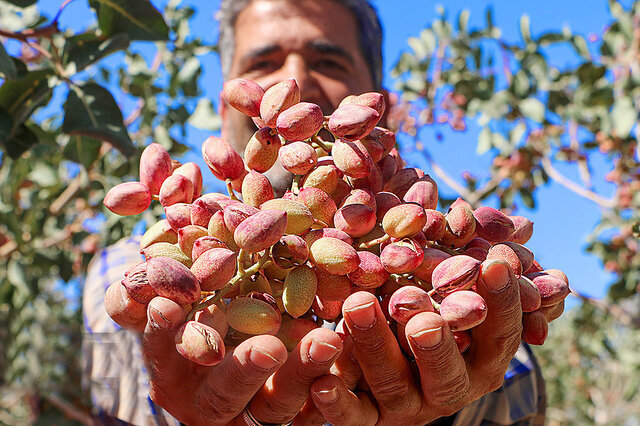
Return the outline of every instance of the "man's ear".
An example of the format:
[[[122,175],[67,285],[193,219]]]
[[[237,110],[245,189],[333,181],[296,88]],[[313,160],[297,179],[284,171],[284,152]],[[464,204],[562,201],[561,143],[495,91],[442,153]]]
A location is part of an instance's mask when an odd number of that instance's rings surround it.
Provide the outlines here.
[[[390,110],[392,106],[390,100],[390,95],[389,93],[386,89],[382,88],[378,90],[383,96],[385,103],[385,109],[383,114],[380,120],[378,125],[381,127],[387,127],[387,117]]]
[[[229,129],[225,128],[229,126],[230,122],[228,118],[228,114],[231,107],[224,100],[220,92],[218,107],[218,113],[220,116],[222,124],[221,127],[221,134],[226,135]]]

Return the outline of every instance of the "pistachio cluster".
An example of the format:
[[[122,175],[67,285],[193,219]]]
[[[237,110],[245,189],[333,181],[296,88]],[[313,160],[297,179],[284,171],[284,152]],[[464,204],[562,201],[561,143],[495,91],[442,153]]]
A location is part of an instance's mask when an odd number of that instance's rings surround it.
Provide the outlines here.
[[[202,194],[202,174],[196,163],[178,164],[158,143],[147,146],[140,160],[140,181],[119,184],[106,195],[104,203],[114,214],[131,215],[142,213],[155,198],[163,205],[166,217],[150,227],[142,238],[140,247],[147,261],[130,269],[122,283],[131,298],[145,305],[155,296],[167,297],[189,310],[188,319],[177,336],[176,348],[183,356],[203,365],[219,363],[220,350],[213,356],[210,348],[223,343],[234,344],[254,334],[276,334],[291,351],[308,331],[325,321],[340,321],[343,301],[355,291],[368,291],[378,296],[405,349],[411,353],[400,331],[413,315],[426,311],[438,312],[449,323],[462,352],[471,342],[471,329],[484,321],[488,310],[482,297],[474,291],[483,267],[494,261],[506,262],[519,284],[524,326],[523,341],[541,345],[546,338],[548,322],[561,314],[569,288],[566,276],[558,270],[545,270],[535,261],[533,253],[524,245],[532,235],[533,223],[524,217],[507,215],[488,206],[475,209],[459,198],[446,213],[439,212],[437,182],[417,168],[406,168],[395,147],[395,133],[377,126],[385,110],[384,97],[376,92],[347,97],[328,118],[317,105],[300,101],[300,91],[294,80],[285,80],[264,91],[257,83],[238,78],[225,83],[222,100],[252,118],[258,128],[241,156],[224,139],[211,136],[202,145],[202,155],[213,175],[227,183],[228,195],[214,193]],[[263,175],[278,161],[294,177],[290,190],[277,199],[270,181]]]

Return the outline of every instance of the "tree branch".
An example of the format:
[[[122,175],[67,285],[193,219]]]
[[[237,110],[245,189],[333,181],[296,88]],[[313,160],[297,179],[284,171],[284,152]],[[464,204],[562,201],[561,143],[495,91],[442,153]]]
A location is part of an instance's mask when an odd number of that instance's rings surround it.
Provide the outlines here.
[[[541,159],[541,164],[544,171],[555,181],[566,188],[579,195],[594,202],[603,208],[611,209],[611,208],[615,207],[615,201],[612,199],[607,199],[592,191],[583,187],[562,175],[553,167],[549,158],[543,156]]]

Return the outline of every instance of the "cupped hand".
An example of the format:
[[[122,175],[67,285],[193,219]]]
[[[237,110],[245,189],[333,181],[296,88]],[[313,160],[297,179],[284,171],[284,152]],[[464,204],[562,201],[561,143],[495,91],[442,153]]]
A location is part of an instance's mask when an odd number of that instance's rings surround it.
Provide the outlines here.
[[[376,297],[366,292],[353,293],[344,303],[343,310],[346,327],[353,342],[353,351],[373,398],[369,399],[366,394],[352,392],[353,386],[348,386],[339,378],[340,370],[316,380],[311,389],[314,403],[325,418],[332,424],[424,424],[441,417],[453,414],[468,404],[502,386],[505,373],[520,344],[522,329],[522,313],[520,307],[518,283],[507,264],[500,261],[484,262],[477,285],[477,292],[485,299],[487,306],[487,319],[472,330],[472,344],[464,354],[460,354],[448,324],[437,314],[426,311],[415,316],[406,324],[404,332],[415,361],[415,368],[401,351],[398,341],[388,325]]]
[[[211,366],[202,366],[186,359],[177,352],[175,342],[176,334],[186,318],[186,312],[181,306],[166,298],[156,297],[146,307],[130,299],[125,290],[118,288],[122,284],[116,283],[107,291],[105,305],[110,316],[123,327],[137,331],[144,330],[142,340],[143,356],[149,373],[151,398],[168,412],[182,422],[191,425],[246,424],[242,417],[243,410],[250,404],[250,410],[256,419],[264,423],[285,423],[295,418],[305,424],[304,413],[299,413],[309,395],[309,390],[313,381],[329,372],[330,368],[342,350],[342,341],[336,333],[327,329],[315,329],[308,333],[289,355],[281,340],[271,335],[254,336],[241,343],[237,347],[224,349],[224,343],[217,331],[211,329],[208,337],[212,351],[219,351],[219,364]],[[215,358],[215,354],[210,354],[209,359]]]

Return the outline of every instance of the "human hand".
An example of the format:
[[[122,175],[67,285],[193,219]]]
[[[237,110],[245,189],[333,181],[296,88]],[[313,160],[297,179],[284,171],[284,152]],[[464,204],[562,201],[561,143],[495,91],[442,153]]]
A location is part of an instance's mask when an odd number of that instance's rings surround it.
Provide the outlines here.
[[[179,420],[187,424],[246,424],[242,418],[243,409],[250,403],[251,412],[257,420],[267,423],[286,423],[295,417],[305,424],[304,413],[299,413],[308,396],[311,384],[315,379],[327,373],[342,349],[341,338],[334,332],[327,329],[316,329],[307,334],[293,351],[288,355],[284,345],[278,338],[269,335],[255,336],[224,352],[224,342],[217,331],[209,330],[208,342],[212,352],[218,351],[220,362],[213,366],[203,366],[187,360],[176,351],[175,340],[176,333],[185,320],[187,314],[182,307],[167,298],[156,297],[146,307],[129,298],[126,291],[119,288],[120,283],[115,283],[109,289],[105,298],[105,305],[110,316],[123,327],[139,331],[144,323],[143,353],[150,377],[150,395],[152,399]],[[209,358],[215,358],[216,353],[209,353]]]
[[[485,321],[472,330],[472,344],[464,354],[460,354],[448,325],[438,314],[423,312],[413,317],[406,325],[404,335],[415,358],[415,369],[402,353],[398,341],[388,325],[377,300],[372,294],[365,292],[354,293],[344,303],[343,310],[346,327],[354,345],[353,351],[374,400],[370,400],[366,395],[353,393],[353,371],[349,371],[349,387],[339,377],[342,373],[340,368],[333,368],[333,375],[327,375],[315,381],[311,388],[313,401],[325,418],[333,424],[349,424],[366,419],[367,424],[424,424],[443,416],[451,415],[470,403],[501,386],[510,361],[518,349],[523,328],[518,285],[515,277],[506,263],[498,261],[483,264],[481,274],[477,284],[477,292],[485,299],[488,313]],[[354,370],[346,361],[342,366],[342,370]],[[328,394],[335,398],[321,398]]]

